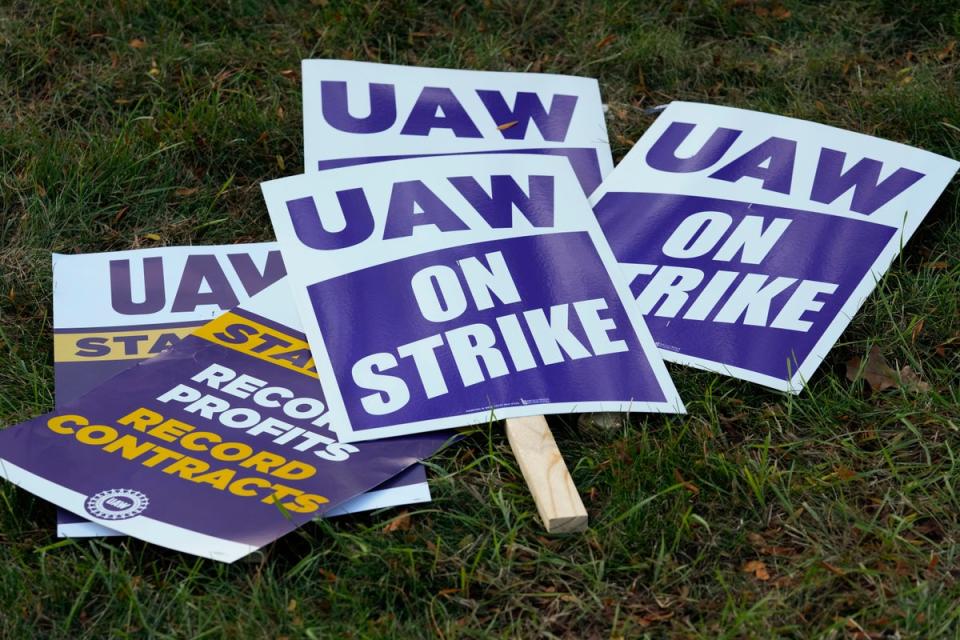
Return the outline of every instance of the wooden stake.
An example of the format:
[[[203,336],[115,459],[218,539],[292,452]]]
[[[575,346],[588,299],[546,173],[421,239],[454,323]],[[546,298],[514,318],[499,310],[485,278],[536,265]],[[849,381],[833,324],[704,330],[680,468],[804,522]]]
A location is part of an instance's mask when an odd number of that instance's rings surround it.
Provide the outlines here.
[[[507,437],[548,533],[571,533],[586,530],[588,522],[588,515],[544,416],[506,419]]]

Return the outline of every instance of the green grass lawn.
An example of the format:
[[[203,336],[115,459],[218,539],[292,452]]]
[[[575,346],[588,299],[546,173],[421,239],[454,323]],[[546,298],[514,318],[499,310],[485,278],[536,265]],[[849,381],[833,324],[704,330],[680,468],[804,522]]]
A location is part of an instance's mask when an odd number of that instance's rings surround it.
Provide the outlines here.
[[[429,462],[434,503],[311,524],[231,567],[125,539],[59,542],[54,535],[54,508],[3,482],[0,491],[0,637],[124,638],[129,637],[444,637],[915,638],[960,637],[960,190],[956,179],[800,397],[792,397],[693,369],[670,368],[690,413],[683,417],[634,415],[620,429],[578,424],[574,417],[554,421],[555,433],[592,518],[588,533],[564,538],[546,536],[499,426],[478,426],[464,442]],[[643,110],[678,98],[794,115],[896,140],[956,158],[960,153],[960,5],[954,0],[802,3],[738,0],[485,2],[188,2],[52,2],[5,0],[0,11],[0,424],[10,425],[53,408],[50,252],[90,252],[172,244],[265,241],[272,235],[257,183],[302,170],[299,60],[306,57],[331,57],[464,68],[572,73],[599,77],[615,154],[619,159],[652,121]],[[894,367],[909,365],[931,386],[925,393],[895,388],[878,393],[846,379],[846,363],[876,345]]]

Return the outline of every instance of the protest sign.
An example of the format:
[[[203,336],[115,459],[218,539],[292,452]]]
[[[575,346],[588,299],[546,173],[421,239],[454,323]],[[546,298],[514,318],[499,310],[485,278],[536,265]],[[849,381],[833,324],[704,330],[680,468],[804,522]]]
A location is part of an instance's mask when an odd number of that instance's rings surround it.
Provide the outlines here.
[[[593,191],[613,167],[597,80],[590,78],[545,74],[458,70],[338,60],[306,60],[302,61],[305,160],[306,172],[367,162],[430,155],[509,152],[556,155],[568,158],[587,194]]]
[[[284,277],[285,269],[275,242],[239,245],[168,247],[78,255],[53,254],[54,361],[57,405],[72,402],[123,370],[176,344],[182,337]],[[424,467],[417,464],[377,488],[353,499],[326,515],[331,516],[431,500]],[[74,513],[57,509],[57,534],[72,537],[118,535],[113,530],[91,523]],[[285,303],[292,308],[292,297]]]
[[[344,442],[455,427],[495,419],[577,411],[683,411],[681,404],[569,164],[555,157],[506,154],[498,156],[429,157],[384,163],[374,172],[365,167],[347,167],[271,181],[261,184],[329,405],[332,424]]]
[[[670,104],[591,199],[600,223],[630,282],[639,306],[665,359],[729,375],[798,394],[956,171],[958,162],[908,146],[805,121],[729,108],[688,103]]]
[[[165,352],[124,371],[82,397],[63,404],[56,411],[0,432],[0,472],[6,479],[59,506],[122,533],[177,550],[229,563],[316,517],[320,517],[436,451],[443,444],[443,437],[423,436],[353,445],[336,440],[297,315],[289,304],[289,286],[282,280],[196,330]]]

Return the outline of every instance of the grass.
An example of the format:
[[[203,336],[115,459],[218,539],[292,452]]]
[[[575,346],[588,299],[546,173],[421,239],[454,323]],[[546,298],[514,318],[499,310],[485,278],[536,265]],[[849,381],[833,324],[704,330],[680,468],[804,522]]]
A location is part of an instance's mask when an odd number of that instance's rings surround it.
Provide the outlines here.
[[[591,514],[589,532],[565,539],[545,536],[500,428],[480,425],[462,444],[430,462],[434,501],[385,531],[404,509],[312,524],[230,567],[122,539],[57,541],[52,507],[4,483],[0,495],[0,637],[124,638],[131,637],[440,637],[960,638],[960,261],[960,190],[955,180],[801,396],[790,397],[716,375],[672,368],[690,413],[684,418],[636,415],[623,428],[605,429],[568,418],[555,420],[555,432]],[[610,109],[609,128],[618,159],[651,122],[644,109],[676,99],[697,100],[798,116],[904,142],[954,157],[960,156],[960,9],[954,1],[756,2],[745,0],[487,2],[188,2],[9,2],[0,9],[0,423],[12,424],[52,408],[50,252],[104,251],[168,244],[269,240],[271,233],[257,184],[302,170],[299,59],[314,56],[471,68],[574,73],[597,76]],[[875,394],[845,378],[845,363],[875,345],[897,365],[910,364],[932,387],[927,394],[894,389]]]

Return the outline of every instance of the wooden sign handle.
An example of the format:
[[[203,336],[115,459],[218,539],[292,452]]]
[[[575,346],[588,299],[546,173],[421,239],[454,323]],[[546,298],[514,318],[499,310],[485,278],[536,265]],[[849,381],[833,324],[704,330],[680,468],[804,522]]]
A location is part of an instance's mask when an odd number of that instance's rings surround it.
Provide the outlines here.
[[[568,533],[584,531],[587,527],[588,516],[583,503],[544,416],[506,419],[507,437],[548,533]]]

